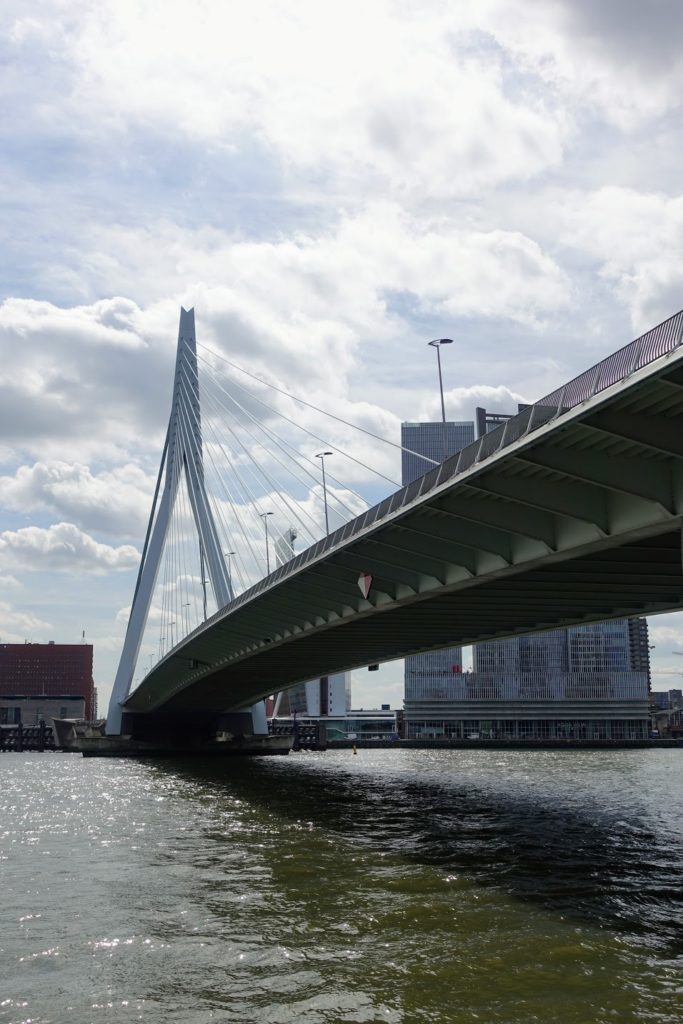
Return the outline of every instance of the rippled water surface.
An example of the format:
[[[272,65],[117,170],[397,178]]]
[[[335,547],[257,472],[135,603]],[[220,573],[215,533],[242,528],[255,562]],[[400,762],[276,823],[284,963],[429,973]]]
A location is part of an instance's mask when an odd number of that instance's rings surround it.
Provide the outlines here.
[[[0,1021],[42,1024],[121,1022],[353,1022],[677,1022],[683,1021],[683,749],[603,752],[375,751],[294,754],[284,758],[151,762],[91,760],[60,754],[0,754]]]

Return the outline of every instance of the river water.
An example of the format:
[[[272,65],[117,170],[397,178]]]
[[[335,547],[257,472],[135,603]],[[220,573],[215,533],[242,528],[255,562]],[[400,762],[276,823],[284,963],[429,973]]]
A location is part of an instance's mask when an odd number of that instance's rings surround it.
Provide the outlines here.
[[[274,758],[152,762],[92,760],[61,754],[0,754],[0,1021],[37,1024],[258,1022],[262,1024],[361,1022],[544,1022],[677,1022],[683,1021],[683,749],[618,751],[341,751]]]

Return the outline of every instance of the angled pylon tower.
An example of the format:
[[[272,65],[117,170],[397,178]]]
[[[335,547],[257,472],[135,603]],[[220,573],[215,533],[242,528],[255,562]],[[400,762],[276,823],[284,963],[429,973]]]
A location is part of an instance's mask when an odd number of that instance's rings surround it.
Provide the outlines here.
[[[108,711],[106,731],[110,735],[120,735],[122,720],[122,705],[129,693],[161,562],[161,558],[181,475],[185,475],[190,502],[199,540],[200,552],[219,608],[224,607],[233,597],[231,581],[226,568],[214,520],[205,490],[194,314],[194,310],[181,309],[172,403],[166,439],[125,638]],[[162,478],[163,490],[158,501]]]

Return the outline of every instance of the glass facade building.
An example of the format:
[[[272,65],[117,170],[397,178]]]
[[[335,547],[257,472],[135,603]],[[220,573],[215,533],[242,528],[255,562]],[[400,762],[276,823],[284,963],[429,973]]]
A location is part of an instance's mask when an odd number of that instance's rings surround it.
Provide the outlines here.
[[[444,447],[448,456],[455,454],[475,440],[473,422],[433,422],[404,422],[401,426],[402,468],[402,484],[406,485],[434,468],[434,464],[443,462]]]
[[[642,671],[641,665],[633,665],[631,638],[628,619],[578,626],[481,644],[474,646],[474,671],[485,673],[497,672],[506,675],[540,671],[551,675],[569,673],[581,674],[622,673],[635,669]]]

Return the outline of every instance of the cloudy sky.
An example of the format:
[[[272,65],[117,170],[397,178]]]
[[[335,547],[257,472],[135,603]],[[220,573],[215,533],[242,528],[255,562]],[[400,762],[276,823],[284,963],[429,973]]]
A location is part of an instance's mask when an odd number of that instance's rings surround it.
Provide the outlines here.
[[[370,430],[397,438],[401,419],[439,418],[434,356],[424,342],[446,334],[457,342],[444,355],[447,415],[467,420],[477,404],[508,411],[516,400],[537,398],[683,306],[683,196],[680,176],[683,6],[676,0],[421,0],[349,0],[336,4],[307,0],[205,0],[189,6],[176,0],[5,0],[0,11],[0,76],[3,100],[0,191],[0,640],[93,641],[102,706],[106,706],[131,596],[168,414],[179,306],[195,306],[199,341]],[[683,623],[676,615],[651,621],[659,687],[681,684],[673,648],[683,649]],[[377,676],[357,675],[354,703],[400,702],[402,672],[386,668]],[[346,483],[373,498],[369,482],[360,474]]]

